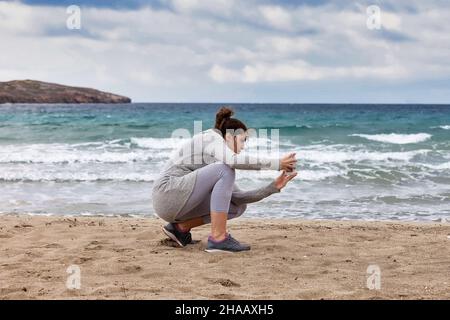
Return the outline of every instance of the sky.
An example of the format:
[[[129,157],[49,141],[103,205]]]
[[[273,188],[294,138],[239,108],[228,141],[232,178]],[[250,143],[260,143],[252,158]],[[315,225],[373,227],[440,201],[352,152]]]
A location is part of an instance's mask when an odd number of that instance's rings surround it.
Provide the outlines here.
[[[31,79],[77,86],[90,87],[127,96],[136,102],[323,103],[450,103],[450,1],[430,0],[354,1],[205,0],[116,0],[112,1],[42,0],[24,0],[20,1],[0,1],[0,81]],[[70,4],[80,7],[80,29],[68,29],[67,20],[73,21],[73,14],[66,9]],[[379,7],[379,20],[373,19],[371,5]],[[378,28],[371,27],[378,21]]]

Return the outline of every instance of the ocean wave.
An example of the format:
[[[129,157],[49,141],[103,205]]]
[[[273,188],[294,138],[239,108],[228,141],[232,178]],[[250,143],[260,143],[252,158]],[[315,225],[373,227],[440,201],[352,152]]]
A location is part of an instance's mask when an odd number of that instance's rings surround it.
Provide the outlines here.
[[[298,147],[298,145],[294,144],[289,140],[284,139],[282,140],[278,140],[278,141],[263,137],[250,137],[247,142],[245,146],[247,148],[244,150],[269,150],[275,148],[289,148]]]
[[[332,124],[325,124],[321,125],[317,124],[318,125],[305,124],[287,125],[283,126],[283,125],[275,127],[276,126],[271,126],[257,127],[254,129],[266,129],[270,131],[272,129],[278,129],[281,131],[291,131],[314,130],[335,129],[343,129],[352,128],[352,125],[350,124],[330,123]]]
[[[342,170],[331,168],[329,170],[325,169],[315,170],[309,170],[299,169],[297,177],[294,178],[297,180],[314,181],[318,181],[327,179],[333,177],[342,176],[347,174],[347,170]],[[280,172],[270,171],[239,171],[236,178],[238,182],[241,180],[264,181],[276,179],[280,174]]]
[[[343,176],[347,175],[347,171],[345,170],[300,170],[297,175],[296,179],[299,179],[307,181],[319,181],[334,177]]]
[[[140,148],[157,150],[160,149],[165,150],[172,149],[176,149],[189,140],[188,138],[163,138],[141,137],[143,138],[131,137],[130,141],[132,145],[134,144]],[[247,142],[246,147],[250,149],[259,148],[279,146],[282,147],[293,147],[297,146],[289,140],[282,140],[276,141],[266,137],[250,137]],[[271,132],[268,132],[269,137]]]
[[[145,174],[134,172],[98,172],[94,173],[90,172],[72,172],[62,171],[58,172],[50,171],[44,172],[32,171],[10,172],[5,171],[0,173],[0,182],[113,182],[153,182],[158,178],[158,173],[149,173]],[[300,170],[296,179],[308,181],[318,181],[342,175],[346,175],[346,171],[342,170]],[[265,183],[278,177],[281,173],[273,171],[246,171],[237,175],[237,182],[244,180],[250,180],[256,183],[261,182]]]
[[[381,142],[396,144],[406,144],[422,142],[429,139],[433,136],[427,133],[407,134],[401,134],[392,133],[388,134],[352,134],[348,136],[355,136],[363,138],[374,141]]]
[[[410,162],[415,156],[427,154],[430,150],[423,149],[414,151],[396,152],[382,152],[359,150],[340,150],[335,146],[314,146],[314,149],[307,149],[311,147],[297,150],[297,158],[301,161],[303,160],[319,164],[328,163],[337,163],[353,161],[354,162],[360,162],[365,161],[372,162],[377,161],[381,162],[394,161]]]
[[[450,125],[443,125],[441,126],[438,127],[445,130],[450,130]]]
[[[76,144],[42,144],[20,145],[4,145],[0,150],[0,163],[32,163],[55,164],[96,163],[112,164],[117,163],[165,163],[175,149],[131,149],[123,144],[123,140],[114,140],[107,142],[92,142]],[[411,151],[393,152],[369,151],[364,146],[336,145],[326,145],[320,144],[301,147],[292,145],[283,150],[290,142],[285,140],[278,150],[277,145],[257,140],[246,149],[247,154],[255,156],[263,156],[272,157],[279,156],[288,152],[296,152],[299,162],[305,161],[315,164],[353,162],[380,162],[399,161],[408,162],[420,155],[426,155],[431,152],[446,158],[449,152],[444,151],[423,149]],[[267,149],[260,148],[267,145]]]
[[[128,182],[153,182],[157,178],[157,174],[146,174],[134,172],[122,173],[124,172],[106,172],[102,173],[80,172],[44,172],[32,171],[10,172],[4,172],[0,172],[0,181],[5,182],[98,182],[105,181]]]
[[[89,163],[93,162],[102,163],[122,163],[145,162],[153,161],[163,159],[170,156],[170,152],[150,152],[143,150],[136,150],[132,151],[128,149],[120,150],[107,150],[103,148],[94,148],[82,149],[66,144],[36,144],[32,145],[9,145],[3,146],[0,150],[0,163],[43,163],[47,164],[70,163]]]
[[[130,138],[130,142],[141,148],[148,149],[173,149],[177,148],[181,145],[190,139],[184,138],[161,138],[143,137],[139,138],[135,137]]]
[[[435,165],[429,164],[421,164],[421,165],[430,169],[439,170],[450,170],[450,162],[448,162],[444,163]]]
[[[414,181],[421,180],[425,181],[432,177],[445,178],[445,174],[450,168],[450,161],[439,164],[417,163],[408,163],[403,165],[377,164],[370,163],[370,167],[356,165],[352,163],[336,163],[305,165],[299,165],[297,169],[298,175],[292,183],[296,184],[301,181],[323,181],[337,178],[340,182],[343,179],[356,182],[375,180],[393,183],[409,180]],[[158,176],[160,171],[157,167],[162,163],[158,163],[154,167],[138,166],[126,167],[118,165],[107,167],[101,165],[94,168],[90,165],[85,166],[65,167],[50,166],[43,168],[31,165],[29,166],[11,167],[0,169],[0,182],[100,182],[104,181],[115,182],[153,182]],[[265,183],[278,177],[281,172],[270,170],[253,171],[245,170],[237,170],[236,181],[248,181],[256,187],[259,182]]]

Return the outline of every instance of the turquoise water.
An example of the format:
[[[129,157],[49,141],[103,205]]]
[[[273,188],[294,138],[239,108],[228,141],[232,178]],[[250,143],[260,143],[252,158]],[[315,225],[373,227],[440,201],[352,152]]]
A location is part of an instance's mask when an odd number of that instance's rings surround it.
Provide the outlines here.
[[[281,193],[271,196],[262,202],[250,205],[247,213],[247,217],[288,217],[342,219],[435,220],[450,217],[450,105],[314,105],[234,104],[236,116],[255,129],[269,129],[279,129],[279,152],[297,151],[299,176]],[[151,196],[152,183],[172,152],[182,141],[171,137],[173,131],[182,128],[194,132],[194,121],[202,121],[203,129],[211,127],[219,104],[128,104],[124,105],[0,105],[0,213],[58,214],[152,215]],[[258,172],[238,171],[238,183],[242,189],[254,188],[270,182],[278,173],[269,171]],[[266,140],[261,138],[249,140],[248,152],[254,152]]]

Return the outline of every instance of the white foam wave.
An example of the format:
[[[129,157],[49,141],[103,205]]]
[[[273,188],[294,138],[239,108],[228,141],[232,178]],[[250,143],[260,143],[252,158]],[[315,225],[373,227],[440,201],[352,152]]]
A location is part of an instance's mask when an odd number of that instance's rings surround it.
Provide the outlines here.
[[[247,142],[245,146],[248,150],[259,149],[259,150],[263,150],[275,148],[280,147],[294,147],[298,146],[294,144],[289,140],[273,140],[268,138],[262,137],[250,137]]]
[[[131,143],[136,145],[141,148],[150,149],[174,149],[179,147],[184,143],[188,141],[190,139],[180,138],[154,138],[150,137],[146,138],[141,138],[134,137],[130,138]]]
[[[238,180],[242,179],[259,180],[263,180],[272,179],[276,178],[279,174],[279,173],[274,171],[268,170],[255,171],[243,170],[237,170],[236,179]]]
[[[130,139],[131,143],[141,148],[150,149],[176,149],[180,147],[190,139],[184,138],[154,138],[150,137],[146,138],[142,138],[132,137]],[[293,147],[297,146],[289,140],[282,140],[278,141],[269,139],[271,138],[261,137],[250,137],[246,145],[247,148],[252,149],[258,148],[261,149],[268,148],[266,149],[272,148],[275,146]]]
[[[143,162],[166,158],[170,156],[170,152],[159,151],[157,152],[150,152],[146,150],[131,150],[127,148],[112,149],[100,148],[80,148],[80,144],[76,146],[68,144],[34,144],[30,145],[9,145],[3,146],[0,150],[0,163],[44,163],[48,164],[53,163],[88,163],[92,162],[109,163],[120,163]]]
[[[449,170],[450,168],[450,162],[446,162],[441,164],[436,165],[428,164],[422,164],[422,166],[432,169],[437,170]]]
[[[441,126],[438,127],[445,130],[450,130],[450,125],[443,125]]]
[[[347,171],[333,168],[328,169],[330,170],[325,169],[317,170],[309,170],[299,169],[298,174],[294,179],[298,180],[317,181],[324,180],[328,178],[342,175],[346,175]],[[280,172],[268,171],[238,171],[237,180],[248,179],[255,181],[264,180],[272,180],[276,178],[280,175]]]
[[[413,159],[415,156],[428,153],[430,150],[421,149],[421,150],[398,152],[381,152],[358,150],[339,150],[338,148],[327,146],[319,147],[315,146],[314,149],[305,148],[297,151],[297,157],[300,161],[304,160],[319,164],[328,163],[337,163],[349,161],[359,162],[364,161],[372,162],[375,161],[383,162],[390,161],[402,161],[407,162]]]
[[[148,173],[126,172],[128,173],[120,172],[101,172],[97,173],[87,172],[69,172],[65,171],[61,172],[52,172],[26,171],[14,172],[2,171],[0,174],[0,181],[11,182],[16,182],[20,181],[29,182],[69,182],[74,181],[78,182],[111,181],[116,181],[123,182],[127,181],[134,182],[152,182],[157,178],[157,174]]]
[[[432,135],[426,133],[408,134],[401,134],[392,133],[388,134],[352,134],[348,136],[355,136],[363,138],[374,141],[381,142],[396,144],[406,144],[422,142],[430,139]]]
[[[298,172],[298,176],[294,179],[299,179],[309,181],[317,181],[324,180],[328,178],[335,177],[343,175],[346,175],[346,171],[342,170],[301,170]]]

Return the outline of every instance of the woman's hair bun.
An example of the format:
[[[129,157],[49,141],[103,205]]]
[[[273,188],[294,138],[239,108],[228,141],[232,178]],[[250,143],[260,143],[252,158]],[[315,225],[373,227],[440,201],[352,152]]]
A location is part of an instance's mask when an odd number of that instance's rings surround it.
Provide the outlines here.
[[[221,130],[221,128],[225,121],[226,120],[230,118],[234,115],[234,111],[231,108],[227,107],[221,107],[216,114],[216,119],[215,128]]]

